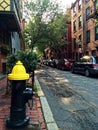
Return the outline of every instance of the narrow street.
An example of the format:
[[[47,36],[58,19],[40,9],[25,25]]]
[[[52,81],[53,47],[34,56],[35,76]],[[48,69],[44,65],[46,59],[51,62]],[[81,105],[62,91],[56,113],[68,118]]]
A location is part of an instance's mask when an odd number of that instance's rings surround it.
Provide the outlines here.
[[[80,75],[76,74],[72,74],[68,71],[64,71],[58,70],[54,68],[46,67],[40,68],[42,69],[37,70],[35,75],[36,75],[38,79],[42,89],[46,97],[52,112],[54,116],[54,118],[60,130],[98,130],[98,78],[90,78]]]

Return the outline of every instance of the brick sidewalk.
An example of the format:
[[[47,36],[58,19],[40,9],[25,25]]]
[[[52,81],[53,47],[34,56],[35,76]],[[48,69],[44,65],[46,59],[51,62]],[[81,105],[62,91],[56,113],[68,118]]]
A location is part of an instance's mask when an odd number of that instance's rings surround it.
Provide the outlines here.
[[[26,113],[30,118],[29,125],[26,127],[19,129],[21,128],[14,129],[15,130],[46,130],[45,122],[44,119],[42,111],[39,97],[33,97],[34,101],[33,99],[33,106],[31,110],[30,109],[27,105],[26,110],[27,108]],[[11,96],[7,94],[5,94],[6,88],[7,80],[6,78],[2,78],[4,79],[0,80],[0,130],[14,130],[12,129],[10,129],[6,128],[6,120],[9,116],[10,110]]]

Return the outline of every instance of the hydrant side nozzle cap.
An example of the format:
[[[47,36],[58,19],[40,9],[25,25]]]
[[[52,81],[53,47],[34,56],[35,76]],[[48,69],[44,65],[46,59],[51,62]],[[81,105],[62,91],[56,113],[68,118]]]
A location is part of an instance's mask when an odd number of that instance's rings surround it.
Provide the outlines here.
[[[24,80],[29,79],[29,75],[30,74],[26,73],[26,71],[25,67],[24,67],[22,62],[20,61],[18,61],[14,67],[13,66],[12,73],[8,74],[8,79],[11,80]]]

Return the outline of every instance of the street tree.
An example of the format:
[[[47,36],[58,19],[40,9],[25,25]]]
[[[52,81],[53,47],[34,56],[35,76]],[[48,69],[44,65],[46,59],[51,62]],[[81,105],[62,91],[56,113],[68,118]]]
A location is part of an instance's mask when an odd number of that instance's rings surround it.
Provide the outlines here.
[[[66,21],[68,20],[67,15],[62,12],[57,3],[50,2],[50,0],[36,0],[38,1],[28,3],[27,1],[25,5],[28,10],[27,13],[29,12],[30,15],[30,19],[28,25],[27,24],[26,28],[24,32],[24,35],[26,43],[26,47],[33,50],[35,46],[39,51],[44,53],[44,49],[48,47],[49,45],[52,48],[58,48],[64,44],[67,44],[61,39],[65,36],[67,27]]]

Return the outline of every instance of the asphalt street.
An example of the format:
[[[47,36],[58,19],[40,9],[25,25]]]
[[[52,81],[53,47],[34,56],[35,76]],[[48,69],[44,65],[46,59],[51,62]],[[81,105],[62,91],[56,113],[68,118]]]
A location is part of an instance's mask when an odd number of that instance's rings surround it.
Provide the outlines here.
[[[41,87],[46,97],[49,104],[55,120],[60,130],[98,130],[98,77],[94,78],[89,78],[81,75],[75,74],[73,74],[68,71],[64,71],[58,70],[54,68],[46,67],[44,67],[36,71],[36,75],[41,85]]]

